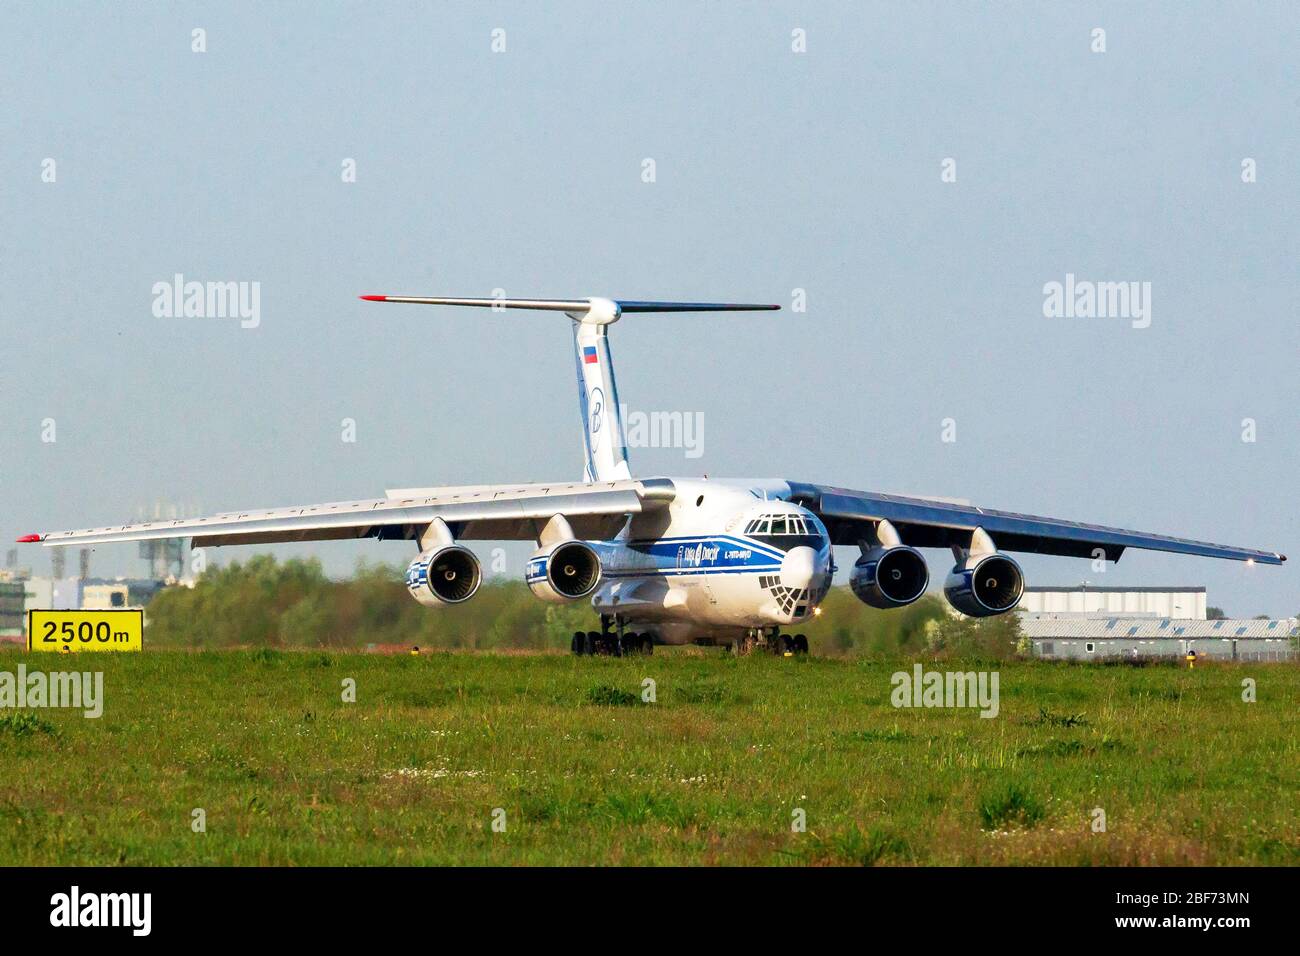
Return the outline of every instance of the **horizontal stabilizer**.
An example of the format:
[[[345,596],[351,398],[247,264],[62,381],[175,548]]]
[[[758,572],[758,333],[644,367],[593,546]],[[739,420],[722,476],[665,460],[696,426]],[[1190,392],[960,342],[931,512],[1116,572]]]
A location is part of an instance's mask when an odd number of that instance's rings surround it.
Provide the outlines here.
[[[567,312],[572,311],[582,312],[589,308],[590,303],[587,299],[576,300],[526,299],[484,298],[426,297],[378,295],[361,295],[361,299],[368,301],[393,302],[401,303],[439,305],[542,310]]]
[[[763,311],[780,310],[780,305],[770,304],[621,300],[593,297],[574,299],[524,299],[502,298],[427,297],[382,295],[361,295],[362,300],[416,304],[463,306],[501,309],[521,309],[566,312],[576,317],[592,312],[610,311],[615,316],[627,313],[721,312],[742,311]]]

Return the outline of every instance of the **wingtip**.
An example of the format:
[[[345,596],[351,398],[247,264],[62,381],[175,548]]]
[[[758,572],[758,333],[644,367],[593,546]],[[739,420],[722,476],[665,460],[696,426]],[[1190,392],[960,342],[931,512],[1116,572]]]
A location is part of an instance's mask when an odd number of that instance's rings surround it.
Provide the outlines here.
[[[361,300],[372,301],[386,301],[388,296],[380,295],[367,294],[358,296]]]
[[[43,536],[40,534],[29,534],[16,538],[17,543],[37,543],[41,541]]]

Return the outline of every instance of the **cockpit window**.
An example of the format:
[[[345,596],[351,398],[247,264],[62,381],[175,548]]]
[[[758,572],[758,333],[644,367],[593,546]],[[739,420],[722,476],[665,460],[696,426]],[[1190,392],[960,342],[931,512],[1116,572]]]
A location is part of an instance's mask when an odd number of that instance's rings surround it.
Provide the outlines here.
[[[793,536],[819,535],[819,530],[814,522],[810,521],[803,516],[791,514],[761,516],[750,521],[745,528],[744,534],[754,536],[772,535]]]

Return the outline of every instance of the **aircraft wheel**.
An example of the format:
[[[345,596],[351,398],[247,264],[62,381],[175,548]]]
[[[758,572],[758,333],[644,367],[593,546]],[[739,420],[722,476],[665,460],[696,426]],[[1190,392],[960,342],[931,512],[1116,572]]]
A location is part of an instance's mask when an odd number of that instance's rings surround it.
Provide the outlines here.
[[[586,632],[576,631],[573,635],[571,643],[571,652],[575,655],[582,656],[586,651]]]
[[[785,634],[781,634],[779,641],[778,651],[784,653],[795,653],[795,640],[791,635]]]
[[[806,635],[798,634],[793,639],[793,649],[795,654],[807,654],[809,650],[809,645]]]
[[[592,631],[585,634],[584,647],[584,653],[588,655],[593,655],[599,652],[601,641],[601,635],[597,632]]]
[[[654,642],[651,633],[643,633],[641,636],[641,649],[643,654],[647,656],[653,655],[654,649]]]

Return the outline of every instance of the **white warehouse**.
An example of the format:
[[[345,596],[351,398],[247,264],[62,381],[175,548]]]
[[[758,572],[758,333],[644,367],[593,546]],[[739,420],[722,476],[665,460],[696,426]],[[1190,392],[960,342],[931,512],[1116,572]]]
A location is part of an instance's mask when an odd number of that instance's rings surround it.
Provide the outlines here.
[[[1032,643],[1034,654],[1045,659],[1098,660],[1121,658],[1182,658],[1194,651],[1198,657],[1242,661],[1278,661],[1295,659],[1300,651],[1300,623],[1295,619],[1208,620],[1205,587],[1121,588],[1096,587],[1086,584],[1073,587],[1026,588],[1019,610],[1020,632]]]
[[[1069,587],[1026,587],[1019,609],[1031,614],[1072,614],[1115,615],[1127,617],[1152,617],[1188,620],[1206,620],[1207,614],[1206,587],[1100,587],[1081,585]]]

